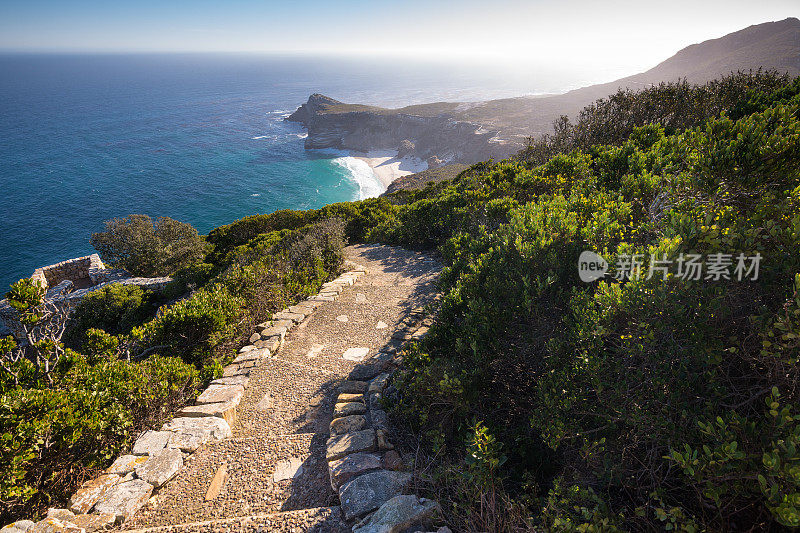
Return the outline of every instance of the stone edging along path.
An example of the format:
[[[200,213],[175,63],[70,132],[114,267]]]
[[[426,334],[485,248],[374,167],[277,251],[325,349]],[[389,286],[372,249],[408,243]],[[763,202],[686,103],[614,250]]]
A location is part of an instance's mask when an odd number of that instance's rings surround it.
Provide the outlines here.
[[[131,453],[117,458],[102,476],[87,482],[71,497],[68,509],[51,509],[46,519],[39,522],[21,521],[3,528],[0,533],[13,533],[49,531],[91,532],[122,524],[140,509],[191,461],[191,456],[204,445],[231,439],[239,405],[250,383],[251,372],[275,357],[289,331],[305,320],[323,303],[335,301],[340,293],[368,272],[366,268],[350,262],[348,271],[323,286],[319,294],[275,314],[272,321],[260,325],[232,363],[225,367],[222,377],[213,381],[198,397],[195,404],[184,408],[158,431],[147,431],[136,440]],[[440,513],[436,502],[407,494],[413,474],[404,471],[400,455],[393,450],[386,415],[381,406],[381,396],[401,358],[393,349],[375,354],[364,367],[356,367],[345,382],[338,386],[333,416],[323,454],[328,466],[330,485],[339,495],[340,507],[292,510],[257,516],[227,516],[201,523],[183,524],[187,526],[211,525],[229,530],[245,528],[245,523],[256,518],[260,528],[289,520],[305,511],[318,514],[340,513],[356,532],[399,531],[398,527],[428,523]],[[421,309],[414,309],[391,339],[402,342],[420,338],[427,332]],[[227,471],[223,462],[206,489],[205,501],[214,499],[226,481]],[[276,466],[275,479],[285,470],[285,478],[292,478],[300,465],[289,464]],[[366,358],[360,347],[344,351],[343,359],[359,362]]]

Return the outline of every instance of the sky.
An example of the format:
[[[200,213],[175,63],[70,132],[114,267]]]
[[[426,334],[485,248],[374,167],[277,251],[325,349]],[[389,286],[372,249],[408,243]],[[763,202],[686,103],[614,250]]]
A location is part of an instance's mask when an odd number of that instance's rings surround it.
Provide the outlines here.
[[[690,44],[721,36],[753,24],[800,16],[800,0],[559,0],[409,0],[397,1],[327,0],[282,1],[262,0],[0,0],[0,51],[117,53],[124,52],[262,52],[358,55],[385,55],[512,63],[534,63],[546,67],[605,70],[610,77],[644,71]]]

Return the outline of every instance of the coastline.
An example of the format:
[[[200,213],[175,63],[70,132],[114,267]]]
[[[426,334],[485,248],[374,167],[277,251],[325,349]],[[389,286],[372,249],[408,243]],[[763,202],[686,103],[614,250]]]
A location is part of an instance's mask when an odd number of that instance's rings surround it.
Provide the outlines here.
[[[426,170],[428,166],[426,162],[414,157],[398,157],[397,151],[370,151],[365,153],[361,152],[353,152],[350,156],[366,163],[372,170],[376,178],[380,181],[383,186],[384,190],[394,181],[398,178]]]

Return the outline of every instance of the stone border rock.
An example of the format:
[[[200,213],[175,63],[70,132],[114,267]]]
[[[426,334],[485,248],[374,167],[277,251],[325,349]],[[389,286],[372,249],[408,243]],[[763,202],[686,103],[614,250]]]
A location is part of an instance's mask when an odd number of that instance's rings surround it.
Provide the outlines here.
[[[327,446],[327,456],[331,486],[339,494],[341,510],[346,520],[356,522],[352,529],[354,533],[374,533],[390,531],[404,531],[411,527],[424,528],[442,519],[441,509],[438,502],[408,494],[413,475],[405,470],[404,463],[392,444],[387,414],[382,407],[381,399],[393,375],[402,362],[402,356],[393,348],[379,353],[365,364],[351,372],[351,380],[340,384]],[[395,342],[406,343],[422,339],[428,331],[432,319],[425,319],[421,307],[412,310],[392,337]]]
[[[49,532],[89,533],[109,528],[122,523],[144,506],[152,496],[181,470],[187,458],[204,444],[216,442],[232,436],[231,427],[236,419],[236,409],[249,383],[249,376],[253,369],[272,357],[282,344],[286,333],[309,316],[323,301],[334,301],[345,286],[353,285],[358,278],[367,273],[365,268],[347,261],[344,266],[349,270],[332,281],[324,284],[317,295],[273,315],[273,320],[258,325],[248,344],[240,349],[234,361],[223,369],[223,376],[212,381],[196,400],[195,405],[184,407],[158,431],[148,430],[138,437],[130,453],[117,458],[104,474],[83,484],[69,500],[67,509],[50,509],[46,518],[36,523],[28,520],[17,521],[0,529],[0,533],[42,533]]]

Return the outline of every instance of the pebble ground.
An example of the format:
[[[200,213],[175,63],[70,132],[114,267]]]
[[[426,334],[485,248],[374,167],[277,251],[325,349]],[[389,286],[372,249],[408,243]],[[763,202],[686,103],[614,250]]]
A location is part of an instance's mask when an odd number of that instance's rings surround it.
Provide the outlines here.
[[[275,358],[263,361],[250,375],[250,384],[238,408],[238,418],[233,428],[233,438],[201,448],[188,459],[184,469],[124,526],[125,530],[208,532],[243,531],[314,531],[320,533],[349,531],[339,512],[337,495],[330,487],[325,459],[325,446],[333,411],[336,388],[361,363],[343,359],[344,352],[351,348],[368,348],[365,364],[380,351],[392,351],[398,344],[412,311],[430,302],[435,294],[435,281],[440,269],[439,264],[427,255],[398,248],[373,245],[359,245],[346,248],[346,258],[370,270],[352,286],[347,286],[334,302],[325,302],[304,321],[290,331]],[[227,469],[227,479],[216,498],[206,502],[205,495],[213,476],[224,463]],[[293,459],[301,466],[294,478],[275,481],[274,475],[278,466]]]

